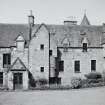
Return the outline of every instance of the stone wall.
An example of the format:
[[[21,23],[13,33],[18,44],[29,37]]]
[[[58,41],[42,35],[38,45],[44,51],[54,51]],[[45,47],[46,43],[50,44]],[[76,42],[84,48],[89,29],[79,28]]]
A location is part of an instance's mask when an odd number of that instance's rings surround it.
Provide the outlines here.
[[[4,72],[4,70],[7,70],[3,68],[3,54],[7,53],[11,53],[11,49],[9,48],[0,48],[0,72]]]
[[[28,68],[28,48],[24,48],[23,50],[18,50],[17,48],[13,48],[11,52],[11,63],[12,65],[14,61],[19,57],[23,63],[24,63],[27,68]]]
[[[48,31],[44,25],[42,25],[38,31],[32,39],[29,46],[29,69],[35,79],[44,78],[49,79],[49,35]],[[44,45],[44,49],[42,50],[40,49],[40,45],[42,44]],[[41,72],[40,68],[43,67],[44,67],[44,72]]]
[[[9,68],[3,68],[3,54],[10,53],[11,53],[11,66],[13,63],[17,58],[18,56],[25,65],[27,69],[28,67],[28,48],[25,48],[21,50],[19,50],[15,47],[11,47],[13,48],[0,48],[0,72],[3,72],[3,86],[5,87],[9,87],[10,89],[14,87],[12,85],[14,84],[9,79],[11,75],[8,75],[12,73],[7,73],[8,69]]]
[[[3,54],[7,53],[11,53],[11,52],[10,48],[0,48],[0,72],[3,72],[3,85],[4,87],[8,87],[8,81],[7,72],[7,68],[3,68]]]
[[[66,51],[65,53],[63,48],[59,48],[59,50],[61,53],[61,60],[64,60],[64,71],[59,73],[59,77],[61,77],[61,83],[64,85],[69,85],[70,83],[71,78],[77,76],[75,77],[79,77],[84,78],[84,75],[90,72],[91,72],[91,60],[96,60],[96,70],[97,72],[101,72],[105,71],[105,59],[103,55],[103,49],[101,48],[88,48],[87,52],[83,52],[82,49],[83,48],[69,48],[67,52]],[[75,60],[79,60],[80,62],[80,73],[75,73],[74,68],[74,62]]]

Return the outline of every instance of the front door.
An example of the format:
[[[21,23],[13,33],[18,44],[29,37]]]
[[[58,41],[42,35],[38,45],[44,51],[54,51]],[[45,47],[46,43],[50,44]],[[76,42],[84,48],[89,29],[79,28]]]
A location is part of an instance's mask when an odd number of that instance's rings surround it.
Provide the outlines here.
[[[14,73],[14,77],[13,82],[14,86],[13,84],[14,88],[15,89],[22,89],[23,85],[23,73]]]

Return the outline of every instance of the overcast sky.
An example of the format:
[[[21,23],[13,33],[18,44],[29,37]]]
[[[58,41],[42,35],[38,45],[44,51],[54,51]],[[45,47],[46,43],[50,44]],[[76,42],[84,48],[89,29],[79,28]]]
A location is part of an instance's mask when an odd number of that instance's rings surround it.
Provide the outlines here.
[[[93,24],[99,25],[102,24],[104,21],[105,23],[105,0],[0,0],[0,23],[27,23],[28,21],[27,16],[29,15],[29,11],[32,10],[35,17],[35,22],[37,23],[54,24],[62,24],[63,22],[67,17],[74,16],[76,17],[76,20],[80,22],[83,17],[85,9],[86,9],[86,13],[88,18],[92,25]]]

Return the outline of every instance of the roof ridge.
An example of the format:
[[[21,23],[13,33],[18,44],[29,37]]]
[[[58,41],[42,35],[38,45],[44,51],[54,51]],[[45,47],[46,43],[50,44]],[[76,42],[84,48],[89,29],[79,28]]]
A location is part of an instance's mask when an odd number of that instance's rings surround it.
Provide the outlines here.
[[[27,25],[29,24],[21,23],[0,23],[0,25]]]

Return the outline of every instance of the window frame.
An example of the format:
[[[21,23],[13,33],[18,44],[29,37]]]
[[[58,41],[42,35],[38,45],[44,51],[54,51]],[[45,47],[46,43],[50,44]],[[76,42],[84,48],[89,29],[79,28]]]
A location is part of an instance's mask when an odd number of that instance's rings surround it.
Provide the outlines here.
[[[10,66],[11,64],[11,53],[4,53],[3,56],[3,68],[6,68]]]
[[[42,72],[44,72],[44,67],[40,67],[40,72],[44,73]]]
[[[59,62],[59,72],[64,72],[64,61],[62,60],[60,61]]]
[[[96,60],[91,60],[91,71],[96,71]]]
[[[76,73],[80,73],[80,60],[76,60],[75,62],[74,60],[74,72]]]
[[[40,44],[40,50],[44,50],[44,44]]]

